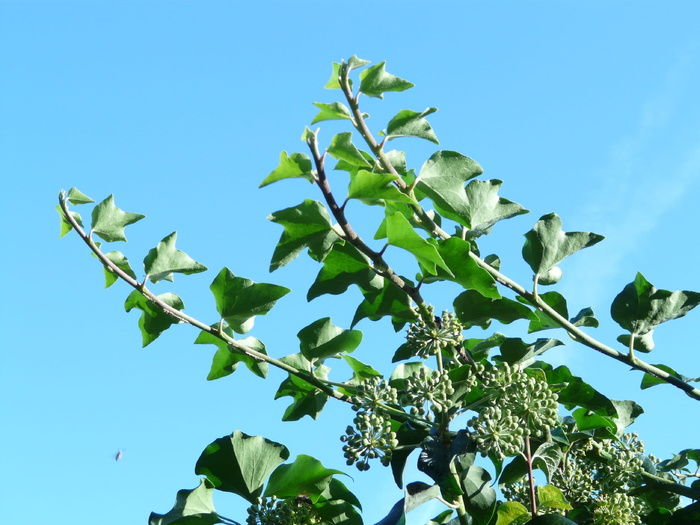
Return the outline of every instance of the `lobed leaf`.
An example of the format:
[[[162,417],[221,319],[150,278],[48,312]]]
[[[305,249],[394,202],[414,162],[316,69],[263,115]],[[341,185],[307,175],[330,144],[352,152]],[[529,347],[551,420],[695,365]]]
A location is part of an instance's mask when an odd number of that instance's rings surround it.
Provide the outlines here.
[[[357,199],[368,204],[383,204],[384,201],[391,201],[400,202],[417,205],[418,203],[414,198],[400,190],[392,183],[400,177],[395,175],[376,173],[360,169],[351,179],[348,190],[348,199]]]
[[[440,267],[436,268],[438,278],[456,282],[466,289],[475,290],[485,297],[496,299],[501,297],[493,277],[476,263],[470,255],[471,247],[470,243],[454,236],[438,243],[437,248],[439,254],[452,274],[441,271]]]
[[[532,230],[525,234],[526,241],[522,249],[523,258],[530,266],[536,275],[543,275],[554,267],[563,259],[582,249],[593,245],[604,239],[602,235],[586,232],[563,232],[561,220],[557,214],[551,213],[541,217]]]
[[[207,379],[209,381],[221,378],[231,374],[237,369],[239,363],[243,362],[251,372],[262,378],[267,378],[268,366],[267,362],[258,360],[248,355],[232,349],[225,341],[208,332],[201,331],[194,342],[194,344],[211,344],[217,347]],[[265,345],[259,340],[253,337],[248,337],[238,340],[238,342],[261,353],[267,355]],[[233,332],[230,327],[226,326],[223,331],[228,335],[233,338]]]
[[[212,483],[206,479],[202,479],[198,487],[191,490],[181,490],[177,492],[176,501],[172,509],[166,514],[150,513],[148,525],[178,525],[182,524],[193,525],[210,525],[227,522],[221,520],[219,515],[215,512],[212,495],[214,489]]]
[[[127,298],[125,304],[125,310],[129,313],[132,309],[136,308],[142,311],[138,324],[140,330],[142,335],[142,347],[146,347],[156,339],[167,329],[171,326],[180,322],[178,319],[166,313],[158,306],[145,297],[138,291],[134,289]],[[184,304],[180,297],[172,293],[167,293],[156,296],[166,304],[178,310],[184,310]]]
[[[390,120],[387,126],[386,136],[388,141],[400,137],[413,137],[422,138],[439,145],[439,142],[431,126],[425,118],[427,116],[437,111],[437,108],[430,107],[420,113],[412,110],[402,110]]]
[[[290,374],[280,385],[275,395],[275,399],[287,396],[293,398],[293,402],[288,406],[283,415],[282,421],[295,421],[300,419],[305,416],[309,416],[313,419],[317,419],[329,398],[328,395],[320,391],[314,386],[300,378]],[[311,371],[311,364],[300,354],[295,355],[299,357],[292,356],[288,356],[282,359],[282,361],[303,370]],[[320,365],[313,373],[322,379],[326,379],[328,368]],[[299,359],[303,360],[302,366],[298,363]]]
[[[138,221],[146,217],[144,215],[125,212],[114,205],[114,196],[111,195],[94,207],[92,213],[92,224],[91,231],[107,242],[126,241],[124,231],[125,227]]]
[[[237,494],[252,503],[257,503],[257,498],[261,495],[264,482],[277,466],[289,458],[289,450],[283,445],[259,436],[251,436],[237,430],[230,436],[219,438],[205,448],[198,460],[195,467],[195,473],[206,476],[216,489]]]
[[[55,207],[60,217],[60,225],[59,238],[63,237],[73,229],[72,225],[66,218],[64,214],[63,210],[60,205]],[[82,221],[82,217],[77,212],[69,211],[72,218],[82,227],[83,225]]]
[[[483,173],[482,167],[475,161],[457,152],[451,151],[438,151],[425,162],[419,173],[419,181],[416,188],[432,200],[438,212],[443,216],[453,220],[468,228],[470,227],[470,206],[465,188],[466,181]]]
[[[105,254],[106,259],[107,258],[121,270],[135,280],[136,276],[130,265],[128,260],[124,254],[118,251],[112,251]],[[106,267],[103,267],[105,278],[105,288],[108,288],[114,284],[118,279],[117,275]]]
[[[370,168],[372,164],[366,159],[370,155],[361,151],[352,143],[352,132],[345,132],[334,135],[327,149],[328,154],[339,160],[345,161],[352,166],[365,167]]]
[[[538,339],[534,344],[527,344],[522,339],[516,338],[508,338],[500,345],[501,355],[503,360],[511,365],[515,365],[528,362],[538,355],[542,354],[548,350],[557,346],[562,346],[564,343],[556,339]]]
[[[468,210],[467,215],[464,219],[468,218],[469,227],[468,238],[475,238],[489,233],[497,222],[530,212],[520,205],[501,197],[497,193],[503,182],[499,180],[471,180],[465,189]]]
[[[364,299],[355,312],[351,326],[352,328],[361,320],[365,318],[376,321],[386,316],[390,316],[395,325],[397,332],[404,323],[415,320],[415,314],[412,308],[411,301],[407,294],[385,279],[383,287],[380,291],[363,291]],[[404,279],[410,287],[413,285],[409,280]]]
[[[150,281],[154,283],[168,277],[173,273],[181,273],[187,275],[206,271],[208,268],[190,258],[186,253],[179,250],[175,247],[177,236],[177,232],[173,232],[158,243],[156,247],[150,250],[144,259],[144,267]]]
[[[495,525],[523,525],[531,519],[530,511],[522,504],[516,501],[508,501],[498,505],[497,512],[498,517]]]
[[[352,116],[349,109],[343,103],[335,102],[328,104],[315,102],[312,104],[321,110],[314,118],[311,123],[312,124],[323,121],[333,120],[352,119]]]
[[[310,256],[317,261],[322,261],[330,251],[335,243],[340,241],[340,237],[333,228],[326,208],[320,202],[307,199],[297,206],[278,211],[268,216],[270,221],[280,224],[284,227],[284,231],[274,251],[270,265],[271,272],[287,264],[297,257],[302,250],[306,248]]]
[[[217,310],[221,316],[235,332],[243,334],[247,332],[252,328],[255,315],[266,315],[272,308],[278,299],[290,292],[288,288],[272,284],[262,283],[256,283],[248,279],[236,276],[227,268],[223,268],[212,282],[210,288],[215,297]]]
[[[328,469],[323,466],[319,460],[307,455],[299,455],[292,464],[281,464],[271,473],[264,493],[265,497],[275,496],[280,499],[295,498],[302,493],[311,499],[313,503],[317,502],[323,493],[327,490],[335,474],[345,474],[341,471]]]
[[[359,91],[364,94],[371,97],[383,98],[383,93],[391,91],[400,92],[409,89],[415,85],[403,79],[387,73],[385,68],[386,62],[381,62],[363,71],[360,75],[360,86]]]
[[[677,291],[673,292],[658,289],[648,282],[641,273],[637,273],[634,281],[625,286],[622,292],[616,296],[611,306],[611,316],[620,326],[633,334],[642,336],[651,332],[659,325],[665,322],[685,316],[691,310],[700,304],[700,293],[689,291]]]
[[[528,307],[513,300],[504,297],[500,298],[485,297],[477,291],[467,290],[456,297],[453,303],[455,314],[462,324],[467,328],[474,326],[479,326],[486,329],[494,319],[504,324],[509,324],[514,321],[520,319],[532,320],[536,319],[532,310]]]
[[[307,300],[311,300],[324,294],[338,295],[344,293],[350,285],[355,284],[362,290],[378,292],[383,288],[384,278],[375,273],[372,269],[370,259],[348,242],[341,241],[334,243],[331,250],[324,259],[322,268],[308,291]]]
[[[301,354],[312,363],[316,361],[322,361],[329,357],[335,357],[342,352],[351,353],[358,347],[362,340],[362,332],[355,330],[346,330],[333,325],[330,318],[326,317],[318,320],[312,323],[298,332],[297,336],[300,341]]]
[[[414,255],[419,263],[429,272],[434,275],[436,274],[436,266],[440,267],[450,275],[452,274],[437,250],[435,243],[432,243],[420,236],[413,228],[407,219],[400,213],[396,212],[386,217],[386,226],[387,240],[388,244],[401,248]]]
[[[260,188],[281,180],[289,178],[304,178],[313,184],[314,178],[311,160],[306,154],[300,153],[293,153],[288,156],[286,151],[282,151],[280,155],[280,163],[260,184]]]

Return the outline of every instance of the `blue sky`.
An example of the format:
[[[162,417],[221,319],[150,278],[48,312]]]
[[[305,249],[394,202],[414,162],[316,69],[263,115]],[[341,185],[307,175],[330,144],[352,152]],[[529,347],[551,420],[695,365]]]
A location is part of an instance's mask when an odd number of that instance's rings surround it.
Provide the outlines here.
[[[193,465],[206,444],[237,429],[285,443],[293,454],[313,454],[331,468],[345,469],[338,438],[352,417],[347,407],[329,406],[318,421],[279,422],[288,401],[271,399],[284,375],[273,372],[265,383],[242,370],[215,382],[205,381],[214,349],[191,345],[196,335],[188,326],[177,327],[143,350],[134,315],[123,311],[127,288],[116,285],[105,292],[100,267],[73,235],[58,239],[57,192],[75,186],[98,201],[113,193],[119,207],[148,217],[127,230],[130,243],[119,247],[135,262],[171,231],[178,230],[178,247],[211,268],[206,274],[177,278],[171,289],[183,296],[188,314],[212,322],[215,315],[208,284],[223,265],[245,278],[288,286],[294,291],[267,316],[257,319],[254,333],[276,357],[297,352],[297,331],[317,318],[331,315],[335,324],[348,327],[354,310],[345,299],[325,296],[307,304],[304,297],[319,268],[305,256],[270,276],[267,266],[281,229],[265,219],[269,213],[320,196],[303,181],[285,181],[259,191],[258,184],[277,164],[280,151],[305,151],[298,137],[316,113],[312,101],[331,102],[338,93],[324,90],[332,62],[357,54],[416,84],[412,90],[365,103],[377,131],[400,109],[440,108],[430,119],[444,149],[457,150],[483,164],[486,177],[504,180],[501,194],[532,211],[499,226],[482,243],[482,251],[501,255],[504,273],[526,284],[529,270],[520,257],[523,236],[543,213],[557,211],[567,231],[595,231],[607,240],[563,263],[564,277],[559,286],[573,309],[592,306],[602,323],[594,335],[612,345],[619,332],[609,315],[609,303],[638,270],[658,288],[700,290],[697,235],[700,170],[700,5],[694,2],[308,2],[0,1],[0,169],[6,190],[5,208],[0,395],[5,429],[0,435],[0,504],[5,522],[36,521],[114,525],[145,523],[150,512],[168,512],[179,489],[197,486]],[[548,357],[555,364],[564,363],[612,398],[637,400],[647,411],[633,427],[657,457],[699,445],[689,438],[699,405],[668,386],[639,392],[640,375],[587,349],[569,345]],[[650,362],[666,363],[691,376],[700,376],[695,313],[658,329]],[[348,484],[364,501],[367,524],[378,521],[401,496],[387,471],[375,466],[365,475],[349,469]],[[393,335],[387,323],[361,322],[365,342],[354,355],[386,371],[403,334]],[[396,144],[416,169],[437,147],[408,138]],[[242,522],[244,505],[223,493],[214,500],[220,513]],[[430,298],[438,309],[449,308],[448,295],[438,291]],[[341,126],[322,124],[321,140],[328,140]],[[498,327],[506,334],[523,334],[523,326]],[[357,217],[359,229],[369,238],[373,227]],[[126,452],[118,464],[111,457],[120,448]],[[414,523],[432,515],[415,511]]]

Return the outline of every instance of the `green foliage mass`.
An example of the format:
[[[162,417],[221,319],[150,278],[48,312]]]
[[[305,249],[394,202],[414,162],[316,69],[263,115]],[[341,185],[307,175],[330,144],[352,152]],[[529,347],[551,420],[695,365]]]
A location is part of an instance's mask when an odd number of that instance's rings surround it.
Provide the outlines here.
[[[154,296],[146,284],[208,270],[175,246],[176,232],[165,237],[143,258],[143,281],[138,281],[129,261],[121,251],[103,252],[94,235],[106,243],[126,241],[125,229],[145,216],[120,210],[111,195],[92,208],[90,230],[85,229],[80,215],[68,207],[95,203],[76,188],[59,195],[60,236],[75,230],[103,265],[107,287],[120,280],[131,287],[124,309],[141,311],[138,324],[145,347],[176,323],[187,323],[199,331],[194,343],[216,346],[208,380],[228,377],[242,364],[264,379],[272,368],[284,373],[274,398],[291,397],[283,421],[317,417],[331,402],[351,404],[356,416],[341,435],[339,447],[348,465],[363,471],[374,465],[386,466],[405,496],[388,509],[380,525],[402,525],[409,511],[436,498],[445,506],[430,525],[607,524],[663,524],[700,523],[700,449],[689,448],[664,461],[647,453],[638,437],[625,431],[644,410],[635,402],[610,399],[563,366],[554,368],[542,358],[548,350],[564,343],[551,337],[528,342],[496,332],[484,337],[466,338],[468,329],[527,320],[529,333],[559,328],[578,344],[601,353],[643,374],[641,389],[666,383],[700,401],[695,381],[662,364],[650,365],[635,355],[654,350],[652,335],[657,326],[685,315],[700,303],[700,292],[658,290],[639,273],[613,300],[610,314],[623,330],[615,350],[583,330],[599,326],[592,309],[585,307],[571,318],[566,298],[556,291],[539,292],[539,286],[553,286],[564,276],[559,264],[604,238],[591,232],[565,232],[558,214],[543,215],[526,234],[521,256],[532,271],[532,287],[525,287],[500,272],[500,258],[480,255],[478,243],[503,221],[528,213],[524,207],[499,195],[503,181],[480,179],[484,171],[476,161],[456,151],[436,151],[417,172],[407,167],[405,153],[385,148],[388,142],[409,136],[440,144],[428,118],[436,109],[398,111],[381,130],[373,134],[360,107],[361,96],[379,98],[414,87],[410,82],[387,72],[385,62],[374,65],[355,56],[334,65],[326,89],[338,90],[341,101],[314,104],[319,111],[310,123],[338,120],[350,126],[321,146],[318,132],[306,128],[302,136],[307,152],[281,153],[278,166],[262,179],[261,187],[295,177],[310,182],[317,197],[268,215],[284,229],[270,261],[270,272],[288,264],[305,251],[321,268],[306,296],[309,301],[325,294],[342,295],[355,285],[363,295],[349,328],[334,326],[330,317],[313,320],[298,332],[299,352],[276,359],[258,337],[239,337],[253,330],[255,316],[267,314],[290,290],[274,284],[257,283],[221,268],[210,285],[216,307],[207,323],[184,314],[184,302],[173,292]],[[150,515],[150,525],[240,524],[215,512],[213,491],[233,493],[249,502],[247,525],[302,524],[362,525],[362,504],[338,477],[345,473],[325,467],[315,458],[301,454],[292,461],[285,445],[237,431],[214,440],[201,454],[194,471],[203,477],[197,489],[179,491],[172,511]],[[389,378],[350,355],[363,341],[358,322],[386,318],[396,330],[405,330],[407,341],[392,355],[397,366]],[[381,208],[384,215],[369,242],[356,232],[345,206],[349,200]],[[440,281],[453,283],[454,299],[439,316],[423,297],[423,288]],[[404,467],[412,451],[418,451],[418,468],[433,480],[432,484],[404,481]],[[332,187],[326,169],[331,158],[347,180],[345,194]]]

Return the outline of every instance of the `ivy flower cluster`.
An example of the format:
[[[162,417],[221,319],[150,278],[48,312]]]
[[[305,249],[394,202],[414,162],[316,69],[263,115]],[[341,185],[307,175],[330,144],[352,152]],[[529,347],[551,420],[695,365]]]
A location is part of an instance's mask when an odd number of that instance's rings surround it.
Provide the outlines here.
[[[389,466],[393,449],[399,445],[396,434],[392,429],[390,421],[383,409],[386,405],[396,405],[398,401],[398,391],[389,385],[387,381],[375,377],[366,380],[358,385],[352,408],[357,412],[353,422],[354,426],[348,426],[345,433],[340,439],[344,443],[343,450],[347,465],[355,464],[359,471],[364,471],[370,469],[369,460],[378,458],[384,466]]]
[[[514,456],[523,450],[524,438],[528,436],[543,436],[558,423],[558,395],[550,389],[546,381],[530,375],[516,367],[511,367],[507,362],[484,373],[484,389],[491,398],[490,405],[481,410],[479,414],[468,421],[467,425],[473,429],[477,447],[483,456],[493,453],[499,458]]]
[[[441,317],[434,317],[435,321],[432,325],[426,324],[420,317],[409,325],[407,336],[407,341],[413,350],[415,355],[422,358],[426,358],[436,354],[444,349],[449,349],[456,350],[462,345],[464,327],[456,318],[453,312],[444,311]],[[429,306],[430,315],[434,315],[434,306]]]
[[[321,523],[321,519],[316,513],[309,498],[300,497],[290,500],[280,500],[273,496],[270,498],[258,498],[258,503],[251,506],[247,509],[248,515],[246,522],[247,525],[316,525]]]
[[[447,412],[453,405],[451,397],[455,392],[448,374],[444,371],[433,371],[427,368],[421,368],[405,380],[406,391],[403,398],[406,405],[411,405],[411,415],[424,418],[432,422],[438,416]]]

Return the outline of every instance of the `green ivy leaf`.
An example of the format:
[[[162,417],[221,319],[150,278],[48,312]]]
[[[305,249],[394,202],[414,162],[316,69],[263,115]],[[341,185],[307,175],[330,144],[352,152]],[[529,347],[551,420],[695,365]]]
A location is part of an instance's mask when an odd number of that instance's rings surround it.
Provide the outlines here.
[[[552,441],[547,441],[538,446],[533,456],[533,466],[540,469],[545,473],[547,480],[551,482],[552,476],[556,471],[560,464],[564,453],[558,444]],[[552,507],[552,505],[547,505],[540,498],[540,504]],[[565,508],[563,507],[553,507],[556,508]]]
[[[111,195],[94,207],[92,213],[92,232],[97,235],[106,242],[127,241],[124,232],[125,227],[138,221],[144,218],[145,215],[125,212],[115,206],[114,201],[114,196]]]
[[[328,153],[335,158],[346,162],[352,166],[365,167],[370,168],[372,164],[366,159],[367,154],[358,149],[352,142],[352,132],[343,132],[333,136],[330,144],[327,149]]]
[[[312,104],[321,110],[314,118],[311,123],[312,125],[318,122],[332,120],[352,119],[352,116],[349,109],[343,103],[335,102],[328,104],[315,102]]]
[[[499,505],[497,511],[498,517],[495,525],[523,525],[531,519],[531,515],[527,508],[519,502],[513,501],[509,501]]]
[[[468,242],[454,236],[438,243],[437,248],[439,254],[449,269],[452,275],[437,268],[437,274],[439,278],[456,282],[466,289],[477,290],[482,296],[496,299],[501,297],[493,277],[470,257],[471,246]],[[429,283],[429,278],[425,281]]]
[[[599,321],[596,319],[593,311],[590,307],[586,307],[581,310],[577,315],[570,319],[570,321],[574,326],[581,327],[590,327],[597,328],[599,325]]]
[[[288,288],[272,284],[262,283],[256,283],[248,279],[237,277],[227,268],[223,268],[211,284],[210,288],[215,297],[217,310],[221,316],[235,332],[243,334],[247,332],[252,328],[255,315],[266,315],[272,308],[278,299],[290,292]]]
[[[537,486],[537,497],[541,506],[545,507],[565,510],[569,510],[573,508],[568,502],[560,489],[552,485]]]
[[[270,221],[280,224],[284,227],[284,231],[274,251],[270,265],[271,272],[287,264],[297,257],[302,250],[307,248],[310,257],[317,261],[322,261],[334,245],[340,238],[333,228],[327,210],[320,202],[307,199],[302,203],[294,207],[278,211],[268,216]]]
[[[66,199],[73,205],[87,204],[95,202],[95,201],[81,192],[77,188],[73,187],[69,190]]]
[[[371,268],[371,263],[368,257],[363,254],[351,244],[341,241],[334,244],[331,250],[324,259],[322,268],[308,292],[307,297],[309,301],[324,294],[338,295],[344,293],[350,285],[355,284],[362,290],[379,292],[384,286],[384,278],[376,274]]]
[[[211,525],[219,523],[224,523],[214,509],[212,494],[214,489],[213,484],[206,479],[202,479],[198,487],[191,490],[181,490],[177,492],[176,501],[172,509],[166,514],[150,513],[148,525]]]
[[[353,371],[353,376],[350,381],[352,383],[357,383],[373,377],[380,377],[382,374],[370,366],[349,355],[341,355],[342,359],[345,360]]]
[[[360,75],[360,86],[359,91],[368,96],[372,97],[383,98],[383,93],[391,91],[400,92],[415,86],[412,83],[400,78],[386,72],[386,62],[381,62],[363,71]]]
[[[60,205],[55,207],[60,217],[60,225],[59,238],[63,237],[73,229],[72,225],[68,222]],[[82,217],[77,212],[69,211],[72,218],[83,228]]]
[[[527,344],[522,339],[516,338],[508,338],[500,345],[502,359],[512,365],[528,362],[535,357],[542,354],[548,350],[557,346],[562,346],[564,343],[556,339],[538,339],[534,344]]]
[[[535,318],[530,323],[528,329],[528,333],[549,329],[561,328],[561,326],[548,315],[540,310],[536,308],[533,312]],[[560,293],[552,291],[538,295],[541,299],[563,317],[568,319],[568,309],[566,299]],[[520,296],[517,296],[516,299],[523,304],[529,305],[530,303]]]
[[[543,275],[554,267],[563,259],[582,249],[593,245],[604,239],[602,235],[586,232],[563,232],[560,218],[555,212],[542,216],[532,230],[525,234],[526,240],[522,250],[523,258],[530,266],[536,275]]]
[[[302,355],[311,362],[322,361],[327,358],[337,356],[340,352],[351,353],[358,347],[362,340],[362,332],[355,330],[345,330],[333,325],[330,318],[326,317],[316,321],[301,330],[297,335],[300,341],[300,347]]]
[[[319,460],[307,455],[299,455],[292,464],[283,464],[277,467],[270,476],[264,493],[265,497],[275,496],[280,499],[296,498],[299,494],[304,494],[311,499],[313,503],[317,502],[322,494],[327,490],[335,474],[345,474],[341,471],[328,469],[323,466]]]
[[[554,369],[550,365],[542,363],[547,379],[547,383],[551,386],[562,385],[565,387],[558,390],[558,401],[568,410],[578,406],[597,413],[610,416],[616,416],[617,412],[611,400],[596,390],[590,385],[577,376],[574,376],[566,366],[560,366]]]
[[[127,298],[125,304],[125,311],[130,312],[134,307],[142,311],[138,325],[142,335],[142,347],[145,347],[155,340],[162,333],[171,326],[180,322],[177,318],[165,313],[157,306],[135,289]],[[178,295],[171,293],[166,293],[157,296],[161,301],[178,310],[184,310],[184,304]]]
[[[348,198],[360,200],[368,204],[383,204],[383,201],[392,201],[418,205],[418,203],[415,199],[399,190],[392,182],[400,178],[396,175],[375,173],[364,170],[359,170],[351,179],[348,190]]]
[[[492,488],[491,477],[489,473],[481,467],[474,465],[469,467],[461,473],[462,483],[465,493],[464,502],[467,510],[477,523],[489,523],[496,510],[497,499],[495,490]]]
[[[440,266],[444,270],[451,276],[452,273],[443,260],[438,251],[435,244],[428,241],[419,235],[413,228],[407,219],[400,213],[396,212],[386,217],[386,226],[387,240],[388,244],[401,248],[414,255],[419,263],[429,272],[434,275],[436,274],[436,266]]]
[[[375,291],[363,291],[364,299],[357,309],[354,316],[351,324],[351,328],[355,326],[359,321],[365,318],[376,321],[386,316],[390,316],[395,325],[397,332],[403,324],[415,319],[415,314],[412,308],[411,301],[407,294],[400,290],[385,278],[383,287],[379,292]],[[414,285],[411,282],[404,279],[410,286]]]
[[[617,417],[615,421],[617,427],[616,436],[621,438],[626,429],[635,421],[637,417],[644,413],[643,408],[635,402],[630,400],[623,401],[611,400],[616,409]]]
[[[692,378],[680,374],[672,368],[666,365],[662,364],[656,364],[654,366],[686,382],[700,382],[700,377]],[[657,377],[650,374],[645,373],[642,379],[641,385],[641,389],[645,389],[660,384],[668,384],[667,382]]]
[[[150,250],[144,260],[144,267],[150,281],[155,283],[169,276],[173,273],[181,273],[187,275],[206,271],[208,268],[190,258],[186,253],[179,250],[175,247],[177,236],[177,232],[173,232],[158,243],[157,247]]]
[[[494,319],[504,324],[509,324],[514,321],[520,319],[534,320],[535,316],[530,308],[515,301],[504,297],[498,299],[485,297],[475,290],[467,290],[456,297],[453,303],[455,314],[462,324],[467,328],[474,326],[479,326],[486,329]]]
[[[296,421],[307,415],[316,420],[330,396],[297,376],[289,374],[287,379],[282,382],[275,395],[275,399],[287,396],[293,398],[293,402],[287,408],[282,418],[283,421]],[[298,369],[307,371],[322,379],[326,379],[329,369],[322,365],[314,369],[311,363],[301,354],[294,354],[281,358],[282,361]]]
[[[221,378],[231,374],[237,369],[239,363],[243,362],[251,372],[262,378],[266,378],[268,371],[268,364],[263,361],[259,361],[245,354],[236,351],[229,347],[227,343],[210,333],[202,331],[197,337],[193,344],[211,344],[217,347],[207,379],[209,381]],[[238,340],[239,343],[245,346],[267,355],[265,345],[259,340],[253,337],[249,337]],[[230,327],[226,326],[223,331],[229,336],[233,338],[234,334]]]
[[[437,210],[442,216],[453,220],[469,228],[471,208],[465,188],[466,181],[483,173],[482,167],[475,161],[457,152],[451,151],[438,151],[425,162],[420,171],[417,189],[432,200]]]
[[[402,110],[391,119],[387,126],[386,136],[388,141],[399,137],[413,137],[422,138],[439,145],[439,142],[431,126],[425,118],[427,116],[437,111],[437,108],[432,107],[420,112],[409,110]]]
[[[196,463],[195,473],[199,475],[205,475],[216,489],[237,494],[241,496],[251,503],[257,503],[257,499],[262,493],[263,484],[273,470],[280,464],[289,458],[289,451],[285,446],[259,436],[250,436],[237,430],[230,436],[219,438],[206,447]]]
[[[313,183],[314,179],[312,165],[310,158],[306,154],[300,153],[293,153],[289,157],[286,151],[282,151],[280,155],[280,163],[261,183],[259,187],[261,188],[268,185],[283,179],[292,178],[303,178]]]
[[[118,267],[121,270],[134,279],[136,279],[136,276],[130,265],[128,260],[124,255],[124,254],[118,251],[113,251],[105,254],[105,257]],[[106,267],[103,268],[105,279],[105,288],[108,288],[114,284],[118,279],[117,275]]]
[[[499,180],[471,180],[465,190],[468,207],[469,238],[476,238],[484,234],[488,234],[497,222],[530,212],[520,205],[501,197],[497,193],[503,182]]]
[[[645,279],[641,273],[637,273],[634,281],[626,286],[621,293],[616,296],[611,306],[611,316],[621,327],[638,336],[642,336],[650,332],[659,325],[665,322],[685,316],[688,312],[700,304],[700,293],[689,291],[677,291],[673,292],[657,289]]]
[[[617,425],[612,417],[604,416],[590,411],[584,408],[579,408],[571,412],[576,422],[579,431],[594,430],[601,428],[607,429],[614,435],[617,428]]]

